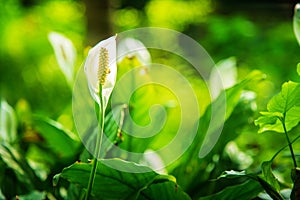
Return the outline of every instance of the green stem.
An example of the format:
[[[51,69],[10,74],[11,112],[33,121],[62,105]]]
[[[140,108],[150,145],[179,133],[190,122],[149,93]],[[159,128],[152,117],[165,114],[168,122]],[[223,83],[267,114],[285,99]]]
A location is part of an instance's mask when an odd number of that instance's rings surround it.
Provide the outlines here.
[[[284,146],[279,150],[277,151],[275,155],[273,155],[272,159],[269,161],[273,161],[281,151],[282,151],[288,146],[290,146],[288,144]],[[291,140],[291,144],[292,144],[300,138],[300,135],[298,136],[292,141]]]
[[[291,154],[293,160],[294,168],[297,168],[297,165],[294,153],[292,146],[292,144],[288,136],[288,135],[285,123],[285,114],[282,121],[282,123],[283,127],[286,138],[288,142],[289,147]]]
[[[98,119],[99,125],[99,134],[97,134],[97,137],[95,150],[94,155],[95,155],[93,163],[92,168],[89,179],[87,190],[87,192],[85,196],[85,200],[87,200],[90,198],[94,181],[95,179],[98,162],[99,157],[100,157],[102,141],[103,137],[104,129],[104,118],[105,114],[102,96],[102,86],[103,85],[99,84],[99,97],[100,101],[99,110],[99,115]]]

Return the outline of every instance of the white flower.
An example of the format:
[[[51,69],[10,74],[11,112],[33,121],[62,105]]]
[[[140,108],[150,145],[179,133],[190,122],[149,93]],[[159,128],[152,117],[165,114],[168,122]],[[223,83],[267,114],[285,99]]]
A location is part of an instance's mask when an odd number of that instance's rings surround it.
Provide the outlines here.
[[[50,32],[48,36],[50,42],[54,50],[56,58],[57,61],[69,84],[72,85],[73,83],[74,71],[74,67],[76,59],[76,50],[71,40],[70,40],[63,35],[59,33],[54,32]]]
[[[117,71],[116,60],[116,36],[114,36],[100,42],[94,47],[90,50],[86,59],[84,66],[84,68],[86,75],[90,92],[94,100],[100,105],[99,92],[99,84],[101,84],[102,88],[103,108],[105,109],[110,96],[115,84],[116,80]]]
[[[212,99],[213,100],[214,100],[219,96],[222,91],[235,85],[237,81],[237,74],[236,59],[233,57],[229,57],[229,58],[219,61],[216,65],[212,70],[209,81],[210,92]]]
[[[138,60],[139,60],[141,64],[147,67],[152,63],[151,58],[151,56],[144,44],[138,40],[131,38],[125,38],[118,43],[118,62],[119,62],[123,60],[125,56],[130,57],[136,56]]]
[[[299,44],[300,44],[300,3],[297,3],[294,9],[293,23],[293,27],[296,38]]]
[[[155,171],[156,172],[160,174],[167,174],[167,170],[165,169],[165,165],[161,157],[154,151],[150,149],[148,149],[144,152],[143,157],[141,161],[141,164],[145,165],[149,167]]]

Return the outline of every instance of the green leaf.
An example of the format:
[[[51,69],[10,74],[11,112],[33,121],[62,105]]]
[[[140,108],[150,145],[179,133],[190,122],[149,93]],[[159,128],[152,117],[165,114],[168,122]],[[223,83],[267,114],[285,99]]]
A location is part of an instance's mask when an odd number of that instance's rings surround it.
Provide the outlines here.
[[[11,145],[7,145],[1,144],[0,147],[0,157],[3,161],[9,168],[13,169],[14,173],[15,172],[21,179],[23,174],[24,175],[26,173],[20,165],[18,158],[22,157],[21,156]],[[27,176],[24,176],[24,180],[28,181],[25,177]]]
[[[154,200],[170,200],[168,199],[177,200],[185,200],[191,199],[186,193],[182,191],[181,187],[178,186],[175,182],[169,181],[167,182],[161,182],[153,184],[150,185],[147,189],[143,191],[143,195],[140,195],[138,199],[140,200],[145,199],[145,200],[149,199],[149,197]]]
[[[274,186],[272,186],[261,178],[259,177],[257,177],[257,180],[265,190],[268,195],[274,200],[283,200],[283,198],[280,193],[277,192],[273,187]]]
[[[0,102],[0,142],[6,142],[10,144],[11,144],[16,140],[17,134],[17,122],[16,115],[14,110],[6,101],[2,100]]]
[[[100,160],[98,166],[96,173],[96,176],[92,192],[94,199],[155,199],[159,195],[160,199],[190,199],[180,188],[176,183],[174,177],[167,175],[160,175],[150,170],[150,168],[121,160],[117,159]],[[62,172],[62,173],[56,176],[54,180],[54,185],[57,185],[61,178],[67,180],[72,183],[80,186],[84,189],[87,185],[92,165],[91,163],[76,163],[66,168]],[[113,166],[121,167],[125,170],[133,171],[136,173],[130,173],[116,170]]]
[[[121,131],[120,131],[122,127],[119,127],[119,124],[122,124],[124,120],[124,116],[125,110],[128,107],[125,105],[118,105],[111,109],[112,110],[106,114],[105,118],[104,133],[103,141],[101,151],[101,158],[104,158],[107,153],[112,147],[114,145],[118,145],[123,142],[123,137]],[[90,156],[90,152],[87,151],[89,150],[94,150],[96,145],[96,142],[97,134],[99,134],[99,129],[97,126],[92,132],[91,134],[87,134],[85,137],[86,143],[86,147],[85,151],[81,154],[80,159],[82,161],[87,161],[93,157]]]
[[[297,72],[300,77],[300,63],[298,63],[297,66]]]
[[[33,170],[22,155],[14,149],[11,145],[7,144],[0,144],[0,167],[2,167],[2,173],[4,173],[0,179],[0,188],[5,196],[9,199],[21,194],[25,194],[32,190],[35,187],[40,189],[42,187],[42,183],[38,177],[35,174]]]
[[[258,125],[260,127],[258,132],[261,133],[267,131],[275,131],[280,133],[284,132],[283,128],[282,123],[286,123],[285,124],[287,131],[289,131],[296,126],[297,126],[300,120],[300,84],[295,82],[290,81],[283,84],[281,92],[273,97],[269,102],[267,106],[268,112],[264,112],[260,113],[264,116],[259,117],[255,122],[255,125]]]
[[[255,114],[256,108],[256,93],[248,91],[243,91],[238,103],[235,108],[230,117],[226,121],[223,128],[222,133],[216,144],[212,150],[209,154],[208,159],[212,157],[217,154],[222,155],[225,149],[232,162],[239,166],[238,169],[246,169],[252,161],[252,158],[247,155],[243,152],[239,150],[238,146],[232,141],[236,139],[240,134],[242,129],[249,127],[249,120],[251,120]],[[228,169],[225,164],[224,166],[218,166],[219,170],[223,171]],[[240,155],[244,154],[244,156]]]
[[[202,143],[202,141],[196,142],[202,144],[201,148],[199,153],[199,157],[201,158],[207,155],[211,150],[214,146],[221,133],[220,129],[222,129],[225,122],[231,115],[239,101],[243,90],[249,83],[262,80],[264,76],[260,71],[254,71],[248,75],[245,79],[231,88],[227,89],[224,93],[224,90],[213,103],[207,108],[205,113],[200,119],[199,131],[201,131],[200,135],[205,136]],[[211,124],[208,128],[207,126]]]
[[[0,199],[5,199],[5,197],[1,190],[0,191]]]
[[[231,179],[240,178],[242,177],[249,181],[253,180],[259,183],[261,186],[267,193],[272,199],[279,200],[283,200],[283,199],[279,193],[274,189],[274,187],[264,180],[257,175],[255,174],[247,174],[243,171],[240,172],[232,170],[230,171],[226,171],[219,177],[222,178],[229,178]]]
[[[283,132],[283,129],[281,121],[280,122],[279,117],[282,117],[282,114],[280,113],[260,112],[263,116],[260,117],[254,122],[256,126],[260,126],[260,128],[258,131],[258,133],[261,133],[265,131],[270,131]]]
[[[300,105],[300,84],[295,82],[289,81],[287,82],[285,82],[282,86],[281,92],[273,97],[269,102],[267,106],[268,111],[271,112],[287,113],[292,107]]]
[[[264,178],[268,184],[269,183],[278,193],[280,191],[280,187],[279,183],[277,179],[272,172],[272,167],[271,169],[272,161],[266,161],[262,163],[262,171]]]
[[[243,80],[234,86],[226,90],[226,96],[224,90],[210,106],[208,106],[203,115],[200,117],[197,135],[189,149],[187,150],[174,168],[173,174],[177,177],[180,184],[184,189],[189,190],[197,189],[196,186],[202,184],[207,181],[208,176],[210,176],[210,171],[204,169],[213,158],[214,155],[217,155],[223,152],[225,147],[228,142],[238,136],[238,130],[235,135],[234,131],[243,126],[246,122],[248,125],[248,119],[242,119],[241,115],[244,117],[249,115],[244,112],[249,109],[251,109],[248,104],[254,101],[254,97],[250,98],[240,97],[243,91],[249,84],[256,83],[264,78],[264,75],[258,71],[253,71]],[[235,109],[238,112],[232,115]],[[240,117],[237,121],[235,116]],[[210,130],[207,129],[210,124]],[[228,120],[232,117],[232,119]]]
[[[78,138],[75,138],[73,134],[69,131],[64,128],[61,124],[55,121],[45,117],[34,117],[33,121],[34,125],[35,128],[42,137],[45,140],[43,144],[47,147],[49,148],[61,158],[66,157],[72,157],[76,155],[78,151],[79,143],[80,145]]]
[[[262,190],[262,189],[259,183],[253,180],[249,180],[244,183],[232,186],[230,186],[221,191],[217,193],[206,197],[200,198],[200,200],[217,200],[215,199],[222,200],[227,200],[246,199],[252,199],[256,197]]]
[[[48,199],[46,198],[46,194],[45,192],[33,191],[31,193],[24,195],[19,196],[19,200],[25,200],[40,199]]]

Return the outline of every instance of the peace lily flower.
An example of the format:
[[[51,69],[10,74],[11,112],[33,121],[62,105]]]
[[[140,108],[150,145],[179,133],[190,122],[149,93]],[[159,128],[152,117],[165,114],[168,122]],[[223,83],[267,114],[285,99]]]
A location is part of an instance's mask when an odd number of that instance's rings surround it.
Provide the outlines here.
[[[48,36],[48,38],[54,50],[57,62],[58,62],[59,66],[64,74],[70,86],[73,86],[74,70],[74,68],[76,60],[76,50],[71,40],[59,33],[55,32],[50,32]]]
[[[300,3],[297,3],[295,6],[294,10],[293,23],[293,27],[296,38],[299,44],[300,44]]]
[[[136,39],[132,38],[125,38],[119,42],[117,47],[118,49],[118,62],[122,61],[125,57],[133,57],[133,56],[137,57],[137,58],[141,64],[147,67],[152,63],[151,58],[151,56],[147,49],[142,42]]]
[[[117,71],[116,58],[116,36],[114,36],[100,42],[94,47],[90,49],[86,60],[84,65],[84,69],[87,77],[89,89],[92,96],[95,101],[100,104],[99,96],[102,96],[103,104],[103,109],[105,110],[108,101],[115,84],[116,80]],[[99,90],[100,84],[102,88],[102,94],[99,95],[100,88]]]
[[[117,71],[116,58],[116,36],[114,36],[100,42],[94,47],[90,50],[87,57],[84,65],[84,69],[86,74],[89,88],[91,95],[98,104],[100,109],[99,110],[99,133],[97,136],[96,142],[94,159],[89,180],[85,197],[86,200],[90,198],[91,193],[95,177],[95,173],[97,169],[97,165],[101,150],[102,140],[104,132],[104,126],[105,110],[110,96],[115,84],[116,80]]]

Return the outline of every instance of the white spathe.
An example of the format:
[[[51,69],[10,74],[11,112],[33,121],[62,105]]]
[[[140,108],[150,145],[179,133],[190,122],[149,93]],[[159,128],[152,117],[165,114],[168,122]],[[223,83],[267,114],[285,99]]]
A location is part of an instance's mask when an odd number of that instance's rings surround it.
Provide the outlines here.
[[[147,49],[142,42],[136,39],[132,38],[125,38],[118,42],[117,47],[118,51],[117,52],[118,58],[118,62],[120,62],[126,57],[131,57],[135,56],[139,61],[141,64],[147,67],[152,63],[151,58],[151,56]]]
[[[109,38],[100,42],[95,46],[91,49],[89,50],[88,55],[84,64],[84,70],[86,74],[87,79],[90,92],[94,100],[99,104],[100,104],[99,93],[99,86],[98,73],[100,48],[104,48],[108,50],[108,66],[110,73],[107,74],[105,83],[102,86],[102,91],[103,105],[104,109],[106,108],[108,101],[115,84],[116,80],[117,71],[116,58],[116,36],[113,36]]]
[[[209,85],[210,93],[212,100],[214,100],[219,96],[222,91],[231,87],[235,85],[237,81],[237,76],[238,76],[235,57],[229,57],[229,58],[219,61],[213,69],[212,69],[209,80]]]
[[[293,21],[293,25],[294,33],[299,44],[300,44],[300,3],[297,3],[295,6],[294,10]]]
[[[76,60],[76,50],[71,40],[59,33],[55,32],[50,32],[48,36],[48,38],[54,50],[56,58],[57,61],[69,84],[72,86],[73,84],[74,72],[74,68]]]
[[[149,167],[155,171],[156,172],[160,174],[167,174],[167,170],[165,169],[165,165],[162,159],[158,153],[150,149],[148,149],[144,152],[143,157],[141,160],[141,164],[145,165]]]

